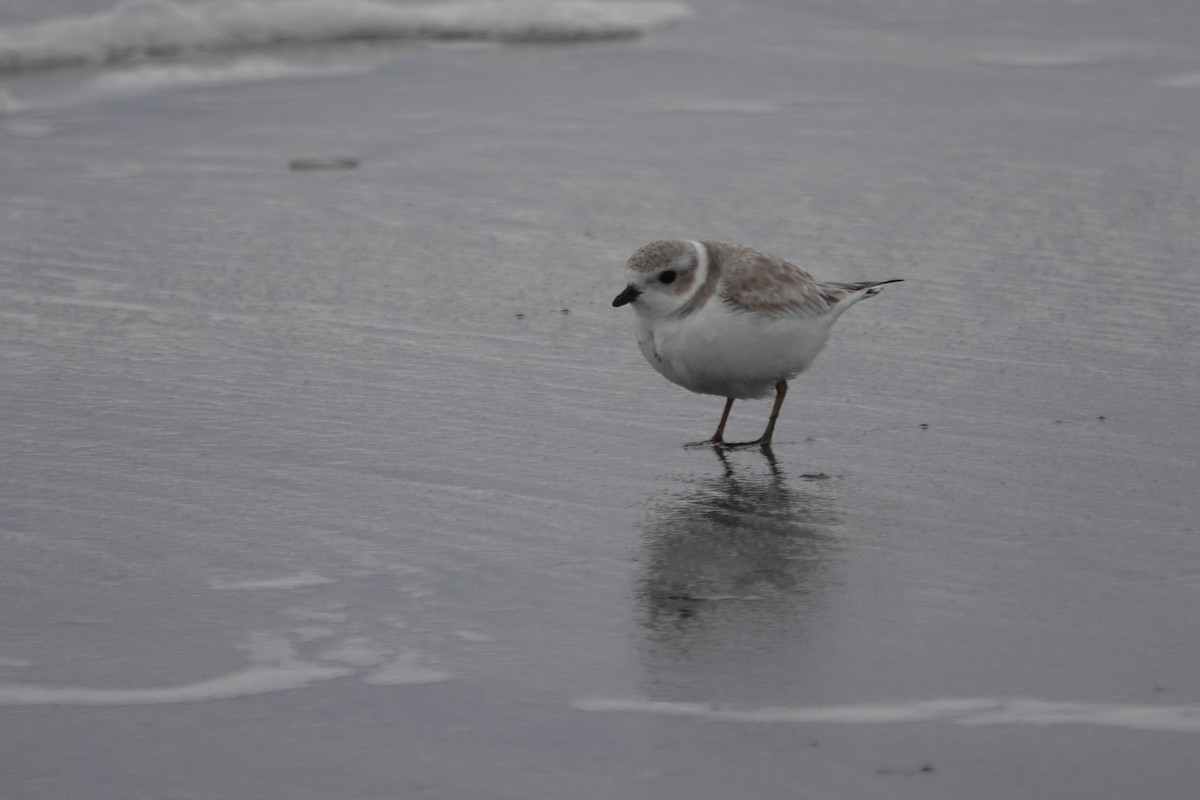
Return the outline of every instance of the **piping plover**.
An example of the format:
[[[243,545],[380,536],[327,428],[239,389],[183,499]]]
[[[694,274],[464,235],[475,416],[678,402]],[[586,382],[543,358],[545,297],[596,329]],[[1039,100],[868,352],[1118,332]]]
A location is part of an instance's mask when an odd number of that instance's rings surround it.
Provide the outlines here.
[[[826,343],[833,323],[853,304],[880,291],[880,286],[903,279],[849,283],[818,281],[802,269],[774,255],[742,246],[706,241],[655,241],[640,248],[627,260],[625,289],[613,300],[613,306],[633,305],[636,340],[647,362],[665,378],[692,391],[727,398],[717,431],[707,443],[722,445],[725,425],[734,400],[762,398],[775,389],[775,402],[765,430],[759,439],[741,444],[769,447],[789,381],[807,369]]]

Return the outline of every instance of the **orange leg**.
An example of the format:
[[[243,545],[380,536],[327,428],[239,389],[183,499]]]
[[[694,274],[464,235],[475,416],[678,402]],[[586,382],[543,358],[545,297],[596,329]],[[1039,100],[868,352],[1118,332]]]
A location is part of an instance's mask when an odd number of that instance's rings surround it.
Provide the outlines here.
[[[766,428],[763,434],[756,443],[764,447],[769,447],[772,439],[774,428],[787,392],[787,381],[781,380],[776,385],[776,396],[771,414]]]
[[[711,443],[720,444],[724,442],[723,436],[723,432],[735,398],[727,398],[723,413],[716,431],[710,441]]]
[[[721,424],[712,442],[727,448],[738,448],[759,445],[765,450],[769,451],[774,430],[782,405],[787,393],[787,381],[781,380],[775,386],[776,394],[771,414],[766,428],[762,436],[754,441],[738,443],[724,443],[721,438],[726,417],[732,404],[732,399],[728,400]]]

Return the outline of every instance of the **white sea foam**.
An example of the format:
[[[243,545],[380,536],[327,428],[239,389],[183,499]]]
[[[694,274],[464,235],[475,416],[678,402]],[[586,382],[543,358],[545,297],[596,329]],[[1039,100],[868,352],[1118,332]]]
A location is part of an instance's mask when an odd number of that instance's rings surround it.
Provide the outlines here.
[[[387,656],[367,637],[356,637],[342,641],[332,648],[321,653],[317,658],[321,661],[332,661],[356,667],[370,667],[378,665],[384,661]]]
[[[443,671],[422,666],[416,662],[419,656],[416,652],[408,652],[385,664],[375,671],[362,679],[365,683],[379,686],[412,685],[444,682],[454,679],[451,674]]]
[[[209,581],[211,588],[218,590],[284,590],[310,587],[332,583],[330,579],[310,573],[302,573],[295,575],[233,581],[214,579]]]
[[[600,712],[633,712],[741,723],[810,723],[874,724],[946,721],[969,726],[1009,724],[1040,727],[1054,725],[1089,725],[1177,733],[1200,733],[1200,705],[1137,705],[1053,702],[1033,699],[964,698],[927,700],[902,703],[815,707],[770,707],[758,709],[735,709],[707,704],[630,699],[594,699],[578,701],[572,706],[580,710]]]
[[[92,15],[61,17],[30,25],[0,28],[0,70],[108,63],[159,55],[262,47],[282,43],[312,43],[347,40],[464,39],[522,41],[558,41],[631,37],[684,19],[691,13],[685,4],[663,0],[642,2],[619,0],[462,0],[435,4],[403,5],[378,0],[213,0],[188,4],[166,0],[126,0],[108,11]]]
[[[322,611],[318,610],[300,607],[286,608],[283,613],[295,619],[309,622],[332,623],[341,623],[346,622],[349,618],[348,614],[341,612]]]
[[[659,106],[658,110],[669,112],[693,114],[746,115],[773,114],[788,110],[785,105],[771,100],[719,99],[688,99],[675,101],[666,101]]]
[[[251,663],[250,667],[202,682],[159,688],[105,688],[39,685],[28,683],[0,683],[0,706],[33,705],[117,706],[188,703],[231,699],[305,688],[318,683],[358,675],[365,684],[386,687],[431,684],[453,680],[451,673],[421,665],[422,653],[408,649],[400,651],[379,644],[368,636],[354,636],[337,642],[310,658],[302,658],[290,636],[274,632],[254,632],[237,647],[246,653]],[[8,659],[8,665],[29,665],[33,663]]]
[[[260,666],[229,674],[212,680],[173,687],[141,689],[110,689],[75,687],[55,687],[19,684],[0,684],[0,705],[64,705],[109,706],[187,703],[227,699],[278,692],[306,687],[315,683],[345,677],[354,673],[354,669],[319,666],[305,663],[295,663],[279,666]]]
[[[1164,76],[1157,80],[1156,83],[1161,86],[1173,88],[1188,88],[1193,89],[1200,88],[1200,72],[1192,72],[1190,73],[1181,73]]]
[[[14,121],[5,125],[5,129],[9,134],[25,138],[42,138],[54,132],[55,127],[43,123],[22,121]],[[21,106],[19,102],[9,111],[16,110],[20,110]]]
[[[374,69],[374,65],[365,63],[351,64],[308,65],[261,57],[249,57],[230,64],[212,66],[190,65],[146,65],[100,74],[91,81],[93,85],[108,92],[127,93],[142,93],[167,88],[212,86],[285,79],[320,77],[332,77],[367,74]]]
[[[975,55],[979,63],[1001,66],[1026,67],[1068,67],[1101,63],[1118,59],[1130,55],[1130,50],[1123,46],[1101,44],[1093,47],[1081,46],[1074,47],[1064,46],[1057,49],[1044,51],[1028,51],[1022,50],[981,52]]]
[[[25,668],[33,666],[35,662],[25,659],[6,658],[0,657],[0,668]]]

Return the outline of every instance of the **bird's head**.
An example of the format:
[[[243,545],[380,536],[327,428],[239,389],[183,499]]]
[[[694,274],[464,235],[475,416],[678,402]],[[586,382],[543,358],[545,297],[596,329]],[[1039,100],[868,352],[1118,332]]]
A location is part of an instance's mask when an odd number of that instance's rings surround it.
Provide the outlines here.
[[[613,301],[614,308],[630,303],[639,315],[649,319],[677,315],[686,310],[706,278],[708,269],[708,254],[704,244],[692,241],[656,241],[639,248],[629,259],[626,266],[626,287]]]

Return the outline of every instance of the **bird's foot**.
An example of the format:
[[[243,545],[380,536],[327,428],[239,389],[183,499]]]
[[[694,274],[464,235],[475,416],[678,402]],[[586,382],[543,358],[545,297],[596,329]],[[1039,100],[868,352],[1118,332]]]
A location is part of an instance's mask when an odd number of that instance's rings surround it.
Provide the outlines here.
[[[771,440],[762,437],[752,441],[735,443],[727,442],[722,442],[714,446],[722,449],[743,449],[757,446],[766,451],[771,450]]]

